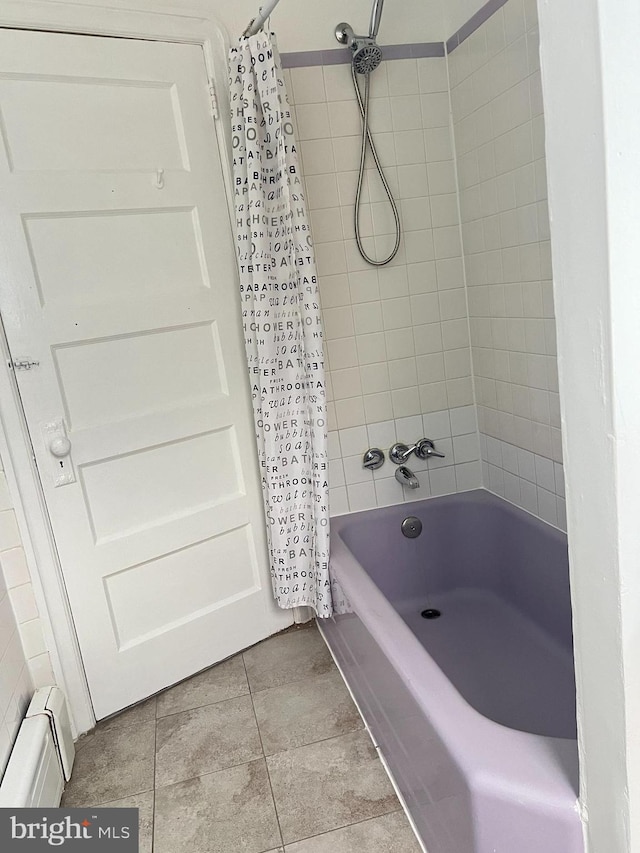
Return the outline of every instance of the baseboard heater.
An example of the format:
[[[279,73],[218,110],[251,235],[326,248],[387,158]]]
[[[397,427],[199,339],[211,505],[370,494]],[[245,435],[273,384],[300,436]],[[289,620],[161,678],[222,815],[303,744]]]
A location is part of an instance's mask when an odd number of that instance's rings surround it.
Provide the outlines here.
[[[70,779],[75,753],[68,711],[64,695],[58,687],[39,688],[35,693],[22,723],[0,786],[0,807],[8,808],[29,807],[56,807],[60,804],[65,782]]]

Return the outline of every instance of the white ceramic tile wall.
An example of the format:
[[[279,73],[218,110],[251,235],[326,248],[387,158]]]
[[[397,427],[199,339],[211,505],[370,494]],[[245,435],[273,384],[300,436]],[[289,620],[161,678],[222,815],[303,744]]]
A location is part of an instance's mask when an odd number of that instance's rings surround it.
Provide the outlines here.
[[[39,622],[25,566],[19,556],[22,552],[16,521],[11,505],[4,473],[0,470],[0,700],[0,777],[4,770],[18,729],[33,690],[33,683],[24,641],[23,626]],[[43,645],[35,647],[39,655],[44,651]],[[21,620],[25,625],[19,626]]]
[[[27,663],[33,683],[37,687],[44,686],[56,683],[43,631],[23,548],[18,535],[15,544],[9,544],[0,534],[0,566],[3,572]],[[9,514],[14,517],[13,510],[5,510],[0,515]]]
[[[318,267],[325,330],[332,458],[331,471],[331,512],[337,514],[479,486],[479,454],[472,389],[469,334],[452,145],[446,59],[437,58],[388,61],[373,73],[370,113],[377,148],[400,209],[404,236],[400,252],[388,266],[375,269],[360,258],[354,239],[353,212],[360,142],[361,124],[348,65],[291,69],[289,95],[294,104]],[[362,469],[361,458],[368,446],[379,446],[386,451],[396,439],[413,442],[424,434],[437,440],[447,459],[421,466],[412,457],[411,466],[419,475],[422,488],[410,493],[394,480],[395,465],[388,462],[374,474]],[[393,219],[375,170],[367,168],[361,216],[362,232],[368,252],[380,257],[393,245]],[[438,423],[436,434],[429,418]],[[456,431],[463,421],[465,433]]]
[[[555,524],[564,524],[563,488],[559,485],[547,490],[533,478],[495,460],[520,458],[519,450],[545,461],[545,468],[562,462],[555,328],[545,162],[543,109],[540,76],[536,0],[509,0],[448,57],[470,322],[475,388],[484,464],[484,486],[510,499]],[[494,449],[494,460],[487,457],[489,447]],[[555,476],[561,478],[562,467],[558,465]]]
[[[333,515],[421,499],[481,487],[481,475],[475,407],[471,405],[348,428],[330,433],[329,453],[330,457],[331,507]],[[409,443],[416,434],[432,437],[438,449],[445,454],[445,459],[433,459],[426,462],[412,457],[408,464],[419,480],[421,486],[415,490],[404,489],[395,479],[396,466],[388,461],[377,471],[371,472],[362,468],[362,447],[374,446],[387,449],[398,439]]]
[[[500,495],[546,521],[566,531],[566,511],[563,468],[562,464],[504,441],[481,434],[480,441],[482,464],[483,486]]]
[[[0,461],[0,569],[11,606],[25,660],[33,685],[37,687],[56,683],[53,673],[31,580],[11,498],[7,485],[7,481]],[[0,690],[4,683],[0,676]]]

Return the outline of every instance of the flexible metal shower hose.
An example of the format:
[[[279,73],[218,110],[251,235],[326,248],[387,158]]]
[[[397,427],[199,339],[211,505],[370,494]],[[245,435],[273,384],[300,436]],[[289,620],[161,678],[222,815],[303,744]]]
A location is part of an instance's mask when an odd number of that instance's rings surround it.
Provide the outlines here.
[[[364,102],[357,80],[355,68],[352,62],[351,70],[354,87],[362,119],[363,126],[361,152],[359,172],[354,210],[354,221],[356,242],[359,251],[364,260],[368,263],[375,266],[382,266],[390,262],[395,256],[399,250],[401,238],[401,226],[397,207],[379,159],[369,127],[368,115],[369,111],[370,81],[370,74],[365,74],[364,93]],[[380,260],[376,260],[368,256],[364,248],[360,234],[359,215],[365,164],[367,140],[378,172],[394,215],[396,236],[394,248],[387,258]]]

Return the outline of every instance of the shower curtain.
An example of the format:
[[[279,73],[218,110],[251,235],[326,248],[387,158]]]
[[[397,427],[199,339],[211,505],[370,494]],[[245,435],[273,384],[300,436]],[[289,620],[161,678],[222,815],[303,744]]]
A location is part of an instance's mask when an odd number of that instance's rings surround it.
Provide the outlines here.
[[[230,52],[230,93],[237,250],[245,340],[253,405],[269,546],[271,575],[275,599],[281,608],[310,605],[319,617],[329,617],[333,610],[328,568],[329,552],[328,467],[326,412],[322,334],[316,267],[292,121],[279,55],[273,34],[263,33],[243,39]]]

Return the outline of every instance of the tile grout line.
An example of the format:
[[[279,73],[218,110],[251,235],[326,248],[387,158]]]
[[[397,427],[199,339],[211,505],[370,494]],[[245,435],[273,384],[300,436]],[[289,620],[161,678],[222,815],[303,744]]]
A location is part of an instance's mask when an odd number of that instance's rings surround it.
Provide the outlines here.
[[[239,768],[262,760],[265,756],[260,756],[256,758],[252,758],[247,761],[242,762],[223,767],[215,770],[208,770],[195,776],[191,776],[164,784],[158,786],[157,790],[163,790],[171,787],[200,779]]]
[[[339,826],[329,830],[294,840],[291,844],[297,844],[301,842],[330,835],[335,832],[378,820],[392,814],[402,814],[406,817],[405,811],[401,803],[399,803],[399,808],[359,820]]]
[[[308,680],[307,678],[296,678],[271,687],[264,687],[259,690],[252,691],[249,689],[246,693],[242,693],[212,702],[208,702],[204,704],[182,709],[165,715],[157,716],[156,723],[174,716],[199,710],[202,708],[207,708],[250,695],[253,701],[253,696],[262,693],[282,687]],[[121,728],[128,728],[138,723],[133,723]],[[310,676],[313,678],[322,676]]]
[[[367,734],[376,752],[377,758],[380,762],[396,794],[401,808],[410,825],[418,843],[423,853],[427,852],[415,822],[410,812],[408,804],[397,783],[385,758],[381,748],[367,722],[360,706],[333,649],[329,644],[323,632],[319,631],[320,635],[328,650],[334,662],[335,666],[343,680],[351,696],[352,700],[360,715],[364,725],[364,730]]]
[[[277,853],[284,853],[285,848],[282,828],[280,822],[276,800],[269,771],[268,760],[255,706],[253,693],[251,692],[247,667],[243,652],[242,655],[242,664],[246,682],[249,687],[249,692],[233,698],[240,698],[247,695],[251,696],[251,704],[260,742],[261,754],[258,758],[236,764],[230,767],[199,774],[189,779],[197,779],[222,772],[237,767],[252,763],[257,760],[261,760],[265,762],[271,795],[278,828],[279,837],[280,841],[277,844]],[[153,719],[145,721],[147,724],[153,721],[154,725],[154,736],[153,783],[153,787],[147,791],[141,791],[134,793],[129,793],[125,796],[133,797],[137,794],[144,794],[153,792],[152,805],[151,846],[151,851],[157,849],[158,841],[156,837],[156,813],[157,791],[165,787],[171,787],[175,785],[179,785],[190,780],[186,779],[173,782],[168,785],[160,786],[157,785],[158,748],[158,723],[164,717],[158,717],[158,703],[154,705]],[[379,814],[357,820],[353,820],[342,824],[302,838],[297,838],[291,842],[293,844],[310,839],[323,836],[335,831],[344,829],[361,823],[365,823],[388,814],[400,812],[401,808],[390,809]],[[272,754],[275,755],[281,755],[285,752],[291,752],[295,749],[306,746],[311,746],[324,743],[326,741],[340,738],[346,736],[344,733],[302,744],[300,747],[295,746]],[[306,679],[295,679],[277,687],[293,685]],[[131,729],[139,724],[130,723],[132,724],[121,727],[125,730]],[[361,728],[345,734],[357,735],[363,729]],[[333,671],[340,675],[339,669],[334,664]],[[265,848],[265,853],[272,850],[271,846]],[[218,703],[211,703],[207,706],[198,706],[201,707],[209,707],[213,704],[220,704]],[[265,688],[266,691],[274,688]],[[256,691],[259,693],[265,691]]]
[[[335,735],[331,735],[327,737],[312,741],[275,752],[265,755],[265,758],[271,758],[296,750],[328,742],[329,741],[357,734],[358,732],[365,731],[369,734],[366,724],[363,723],[359,728],[350,731]]]
[[[157,723],[171,716],[175,716],[202,708],[211,707],[218,704],[235,699],[243,698],[247,696],[251,697],[252,708],[258,731],[262,752],[262,756],[265,760],[270,757],[284,753],[293,749],[297,749],[312,745],[317,743],[321,743],[345,735],[334,735],[284,750],[280,750],[267,756],[265,752],[254,703],[253,700],[253,694],[250,690],[249,693],[238,694],[238,696],[194,708],[176,712],[166,717],[156,717],[156,732],[157,730]],[[200,774],[171,782],[164,785],[157,786],[157,788],[165,788],[195,779],[204,777],[249,764],[261,759],[257,758],[252,758],[247,761],[244,761],[214,770],[210,770]],[[260,691],[256,691],[256,694],[264,692],[297,683],[308,679],[302,678],[287,682],[270,688],[264,688]],[[237,655],[241,656],[246,679],[249,686],[250,684],[243,653],[242,652]],[[362,729],[357,729],[351,732],[345,734],[354,734]],[[154,775],[154,793],[156,789]],[[274,807],[275,805],[275,797],[274,799]]]
[[[362,731],[367,733],[373,743],[377,756],[378,760],[380,760],[380,755],[379,750],[369,730],[357,704],[354,700],[349,686],[344,679],[340,670],[336,665],[334,659],[333,661],[335,670],[340,676],[350,695],[350,697],[360,716],[362,725],[353,731],[315,740],[301,745],[273,753],[269,756],[265,756],[265,762],[268,757],[279,755],[309,746],[313,746],[343,737],[356,734]],[[314,838],[323,836],[335,831],[343,829],[373,820],[374,820],[388,814],[392,814],[400,812],[406,815],[406,809],[403,805],[403,803],[398,797],[398,803],[400,807],[368,818],[343,824],[321,833],[317,833],[313,835],[305,836],[301,838],[297,838],[291,843],[294,844]],[[382,760],[381,763],[387,774],[390,775],[385,763]],[[295,683],[306,679],[298,679],[293,682],[288,682],[285,684]],[[397,795],[397,788],[392,779],[391,781]],[[267,771],[269,775],[270,785],[271,783],[268,764],[267,764]],[[277,806],[275,803],[275,796],[274,798],[274,805],[277,813]],[[283,850],[286,849],[283,841]],[[326,643],[323,636],[322,640]],[[259,693],[264,691],[255,691]],[[285,685],[277,685],[281,687]],[[268,689],[275,689],[273,688],[265,688]]]
[[[311,746],[341,737],[346,735],[335,735],[317,740],[294,747],[273,753],[269,756],[266,755],[253,699],[254,692],[251,692],[252,704],[264,757],[277,820],[280,833],[283,851],[286,849],[284,843],[277,805],[273,791],[267,758],[277,755],[281,755],[287,752],[291,752],[295,749],[303,748],[307,746]],[[345,824],[322,833],[318,833],[298,839],[290,843],[296,843],[323,835],[336,830],[341,829],[383,816],[384,815],[377,815],[373,818],[366,818],[363,820]],[[255,691],[256,694],[262,692],[306,680],[308,679],[301,678],[290,682],[286,682],[285,685],[279,685],[275,688],[266,688],[262,691]],[[366,729],[364,722],[361,727],[353,731],[345,734],[355,734]],[[400,809],[396,809],[382,814],[388,814],[402,811],[402,805],[400,802]],[[334,665],[334,670],[340,675],[338,668]],[[246,666],[243,654],[243,662],[246,671]],[[249,678],[247,673],[247,680],[249,684]]]
[[[144,790],[131,792],[123,795],[123,796],[99,802],[92,801],[91,803],[84,803],[60,806],[66,808],[80,808],[84,809],[99,808],[109,805],[110,803],[148,793],[152,793],[155,789],[149,788]]]
[[[262,751],[262,755],[265,766],[270,791],[280,839],[280,846],[284,852],[284,841],[277,806],[270,776],[267,758],[264,748],[261,731],[256,712],[248,674],[244,657],[244,653],[242,653],[242,661],[249,690],[249,695],[251,698],[251,704]]]
[[[202,708],[208,708],[227,702],[242,698],[251,694],[249,690],[245,693],[240,693],[234,696],[230,696],[213,702],[207,702],[203,704],[192,707],[186,708],[167,714],[158,716],[156,722],[180,715],[181,714],[188,713],[199,710]]]
[[[158,708],[158,702],[156,696],[154,719],[154,766],[153,770],[154,776],[153,794],[152,813],[151,849],[151,853],[153,853],[155,846],[156,811],[156,775],[157,753],[157,736],[158,718],[157,714]]]
[[[252,697],[270,691],[288,687],[291,685],[298,684],[301,682],[306,682],[325,677],[331,674],[331,670],[327,672],[323,672],[316,674],[312,674],[302,678],[297,678],[277,684],[271,687],[267,687],[251,692]]]

